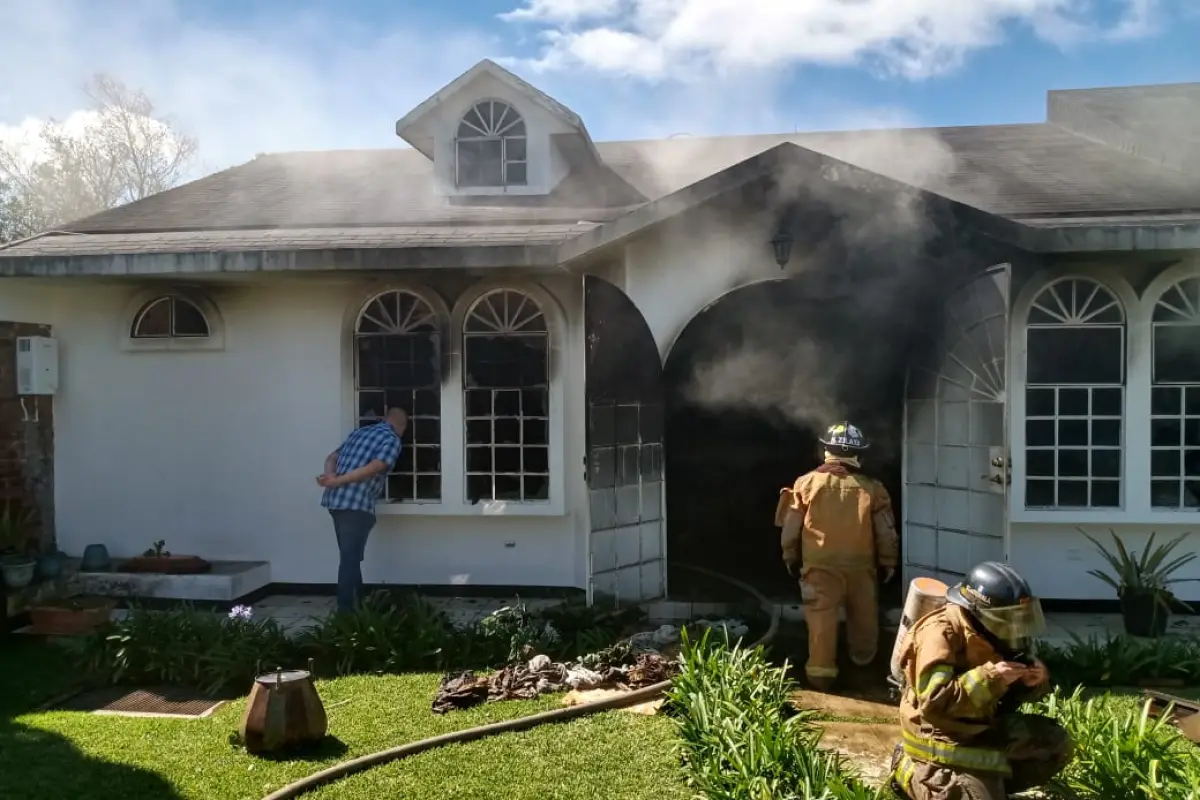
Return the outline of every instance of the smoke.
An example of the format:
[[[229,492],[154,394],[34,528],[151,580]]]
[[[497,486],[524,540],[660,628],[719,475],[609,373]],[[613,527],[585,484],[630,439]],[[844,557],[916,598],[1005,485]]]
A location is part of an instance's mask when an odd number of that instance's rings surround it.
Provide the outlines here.
[[[929,298],[936,296],[938,275],[928,256],[928,246],[940,232],[923,194],[818,158],[808,158],[777,176],[767,191],[755,196],[766,209],[741,231],[713,224],[716,208],[701,213],[685,236],[704,236],[711,242],[716,230],[727,238],[714,248],[742,253],[724,256],[721,263],[735,265],[724,285],[745,283],[745,262],[763,264],[758,276],[767,280],[739,289],[705,312],[705,342],[697,347],[693,371],[683,390],[685,400],[710,412],[747,412],[818,433],[831,422],[848,418],[865,429],[884,458],[899,452],[899,394],[905,366],[913,356],[912,326],[928,322]],[[818,152],[914,186],[941,187],[958,170],[956,155],[933,130],[905,129],[781,137]],[[776,271],[764,234],[780,219],[789,220],[794,249],[785,274]]]

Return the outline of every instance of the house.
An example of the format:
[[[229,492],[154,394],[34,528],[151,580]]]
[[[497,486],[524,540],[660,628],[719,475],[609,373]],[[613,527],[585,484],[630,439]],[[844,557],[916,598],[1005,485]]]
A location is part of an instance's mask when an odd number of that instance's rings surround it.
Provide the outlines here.
[[[954,578],[979,559],[1009,559],[1050,600],[1111,600],[1110,590],[1085,572],[1101,562],[1078,530],[1144,537],[1196,530],[1200,512],[1200,139],[1184,115],[1200,110],[1200,84],[1050,92],[1046,123],[594,143],[580,116],[499,66],[484,60],[398,121],[396,134],[412,148],[273,154],[0,249],[0,319],[57,341],[60,384],[53,395],[22,397],[22,426],[52,420],[52,491],[42,492],[59,547],[73,556],[95,541],[126,557],[163,538],[171,550],[223,561],[268,562],[272,584],[332,584],[337,554],[314,480],[324,457],[351,428],[399,404],[413,415],[363,567],[367,582],[455,587],[554,587],[634,601],[705,590],[679,563],[710,567],[788,597],[772,516],[778,489],[815,462],[815,435],[830,419],[855,418],[876,440],[870,463],[892,490],[903,525],[904,574]]]

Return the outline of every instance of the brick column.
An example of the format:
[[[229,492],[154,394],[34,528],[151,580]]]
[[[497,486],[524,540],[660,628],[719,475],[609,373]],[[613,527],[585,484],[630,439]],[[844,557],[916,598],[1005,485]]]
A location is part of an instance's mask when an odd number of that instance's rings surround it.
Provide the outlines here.
[[[16,357],[15,340],[17,336],[51,335],[50,326],[22,323],[0,322],[0,503],[9,502],[25,507],[33,506],[37,510],[38,528],[36,533],[40,549],[45,550],[55,544],[53,464],[53,397],[25,397],[23,403],[16,393]]]

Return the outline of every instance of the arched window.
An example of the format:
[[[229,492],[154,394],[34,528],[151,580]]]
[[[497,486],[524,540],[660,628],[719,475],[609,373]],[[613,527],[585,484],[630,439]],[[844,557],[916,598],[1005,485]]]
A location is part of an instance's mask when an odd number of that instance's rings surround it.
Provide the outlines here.
[[[390,290],[374,297],[360,310],[355,331],[355,371],[359,425],[378,423],[391,407],[402,407],[409,413],[409,422],[401,455],[388,477],[385,498],[389,501],[441,501],[441,444],[440,440],[441,356],[439,319],[430,304],[412,291]]]
[[[1026,334],[1026,466],[1025,505],[1031,508],[1112,508],[1121,506],[1123,461],[1122,454],[1125,368],[1125,314],[1115,294],[1097,281],[1070,277],[1047,285],[1034,299],[1029,315]]]
[[[1156,301],[1152,319],[1151,474],[1151,505],[1157,508],[1200,509],[1200,278],[1186,278],[1169,287]]]
[[[130,338],[135,339],[197,339],[210,337],[210,324],[198,305],[188,300],[174,295],[164,295],[155,298],[143,305],[135,315],[130,330]]]
[[[527,184],[527,143],[525,122],[512,106],[501,101],[487,100],[477,104],[461,119],[456,136],[456,182],[459,187],[488,187],[523,186]]]
[[[483,295],[467,311],[463,327],[463,372],[466,437],[466,500],[471,504],[481,500],[542,501],[549,499],[549,336],[546,318],[538,303],[526,293],[501,288]]]

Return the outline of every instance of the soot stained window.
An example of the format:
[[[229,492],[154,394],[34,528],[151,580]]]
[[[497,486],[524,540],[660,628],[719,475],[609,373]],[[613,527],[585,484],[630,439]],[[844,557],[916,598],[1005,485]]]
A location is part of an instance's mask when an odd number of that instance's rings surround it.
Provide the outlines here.
[[[172,295],[165,295],[154,299],[143,305],[134,318],[130,331],[131,339],[200,339],[210,337],[210,327],[205,315],[197,305],[186,299]]]
[[[355,333],[356,361],[356,391],[360,426],[378,423],[392,406],[404,408],[409,413],[409,423],[404,435],[402,453],[387,478],[385,501],[441,501],[441,356],[439,319],[431,306],[416,293],[394,289],[372,298],[360,312]]]
[[[470,503],[493,500],[523,501],[546,501],[549,497],[549,333],[544,313],[536,301],[523,292],[503,289],[488,293],[478,300],[465,317],[463,333],[464,369],[466,500]]]

